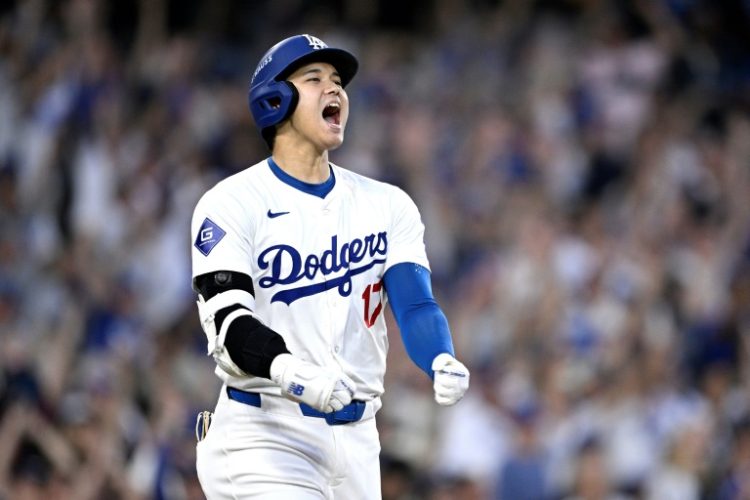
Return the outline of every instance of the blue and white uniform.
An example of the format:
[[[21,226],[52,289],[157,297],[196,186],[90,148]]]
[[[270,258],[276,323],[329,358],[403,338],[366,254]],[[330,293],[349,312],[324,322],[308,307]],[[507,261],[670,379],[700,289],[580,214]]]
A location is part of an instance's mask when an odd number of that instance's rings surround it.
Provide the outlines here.
[[[367,403],[360,422],[331,427],[322,419],[303,416],[298,404],[280,397],[280,388],[267,378],[233,376],[217,366],[216,374],[230,387],[263,395],[261,409],[229,400],[223,388],[208,437],[199,443],[199,459],[205,456],[206,466],[221,477],[201,480],[229,497],[257,493],[258,476],[269,476],[282,467],[281,477],[293,488],[310,489],[310,498],[379,498],[379,441],[373,417],[381,405],[388,341],[383,311],[387,300],[383,280],[388,270],[399,264],[429,270],[423,239],[424,228],[417,207],[403,190],[332,165],[328,182],[318,185],[306,184],[287,175],[270,158],[218,183],[201,198],[192,219],[193,248],[193,277],[224,269],[250,275],[255,285],[255,312],[269,327],[283,336],[291,353],[317,365],[343,370],[356,384],[354,399]],[[246,459],[258,464],[249,475],[242,473],[242,457],[229,458],[224,449],[230,445],[242,449],[241,440],[247,440]],[[272,451],[279,448],[299,449],[300,443],[311,455],[321,458],[321,469],[340,472],[320,472],[296,453]],[[449,342],[433,342],[436,353],[424,353],[424,358],[431,360],[440,352],[453,351]],[[303,498],[297,489],[285,491],[286,485],[273,491],[280,498]],[[284,425],[289,432],[271,432],[267,427]],[[370,464],[365,467],[349,467],[360,460]],[[264,492],[261,498],[272,498],[272,492]]]
[[[379,438],[374,418],[381,405],[388,341],[383,311],[388,301],[397,320],[408,356],[433,380],[436,401],[443,406],[457,403],[468,388],[469,372],[455,357],[447,320],[432,296],[429,266],[423,239],[424,229],[417,207],[403,190],[329,164],[325,183],[309,185],[289,175],[271,157],[224,180],[205,193],[196,206],[191,224],[193,275],[201,321],[223,385],[210,426],[200,426],[196,471],[208,499],[291,499],[371,500],[380,499]],[[279,42],[262,57],[251,82],[249,102],[256,124],[273,153],[276,127],[300,113],[300,130],[287,127],[284,151],[336,137],[342,141],[348,103],[342,89],[356,72],[357,60],[344,50],[330,48],[317,37],[298,35]],[[302,90],[286,79],[296,70],[307,76],[297,81]],[[327,152],[322,157],[320,172],[324,172]]]
[[[287,175],[270,158],[220,182],[199,200],[193,216],[193,277],[223,269],[248,274],[255,284],[255,312],[271,328],[283,336],[290,351],[296,355],[321,366],[333,365],[340,368],[357,383],[354,399],[375,400],[383,394],[383,380],[388,343],[383,308],[387,299],[383,285],[383,277],[388,269],[399,263],[414,263],[429,269],[423,241],[424,228],[417,208],[405,192],[398,188],[331,165],[331,175],[326,183],[318,185],[306,184]],[[278,395],[280,389],[268,379],[233,377],[217,368],[217,375],[229,385],[242,389]]]

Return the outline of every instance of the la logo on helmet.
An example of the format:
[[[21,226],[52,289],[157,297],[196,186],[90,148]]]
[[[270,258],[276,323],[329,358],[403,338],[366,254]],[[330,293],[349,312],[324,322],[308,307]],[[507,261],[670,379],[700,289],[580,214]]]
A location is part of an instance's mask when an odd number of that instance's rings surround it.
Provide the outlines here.
[[[323,48],[327,48],[327,44],[318,38],[317,37],[306,34],[304,35],[303,35],[307,40],[310,46],[315,50],[321,49]]]

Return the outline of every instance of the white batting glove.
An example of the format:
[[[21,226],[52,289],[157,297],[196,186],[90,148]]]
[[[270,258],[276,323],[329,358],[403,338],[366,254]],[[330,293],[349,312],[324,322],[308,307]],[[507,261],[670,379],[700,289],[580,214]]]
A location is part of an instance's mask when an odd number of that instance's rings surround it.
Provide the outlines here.
[[[281,387],[283,396],[294,401],[304,403],[321,412],[328,413],[339,410],[350,403],[354,394],[355,383],[341,371],[332,371],[297,358],[290,354],[280,354],[271,362],[270,371],[272,381]]]
[[[463,397],[469,386],[470,374],[466,366],[449,354],[443,353],[434,358],[431,368],[434,372],[434,384],[433,384],[435,399],[438,404],[445,406],[454,405]]]
[[[342,371],[337,375],[339,376],[328,403],[328,409],[322,410],[326,413],[339,410],[351,403],[354,393],[355,383],[347,376]]]

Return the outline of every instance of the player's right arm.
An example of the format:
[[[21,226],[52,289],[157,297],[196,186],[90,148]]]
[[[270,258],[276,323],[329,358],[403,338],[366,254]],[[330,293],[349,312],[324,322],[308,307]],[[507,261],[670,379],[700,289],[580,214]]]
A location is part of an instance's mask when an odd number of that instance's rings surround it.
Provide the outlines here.
[[[350,403],[355,385],[343,372],[328,370],[293,356],[289,351],[282,336],[267,326],[255,312],[255,292],[249,266],[253,253],[250,243],[252,229],[249,225],[250,215],[244,205],[239,204],[230,196],[209,191],[199,202],[195,209],[191,226],[193,241],[193,288],[198,294],[198,307],[201,324],[208,340],[208,354],[212,355],[220,369],[231,375],[240,377],[253,376],[267,378],[279,385],[285,397],[307,404],[320,411],[328,412],[337,410]]]
[[[221,369],[232,375],[241,377],[249,375],[270,379],[281,387],[283,396],[304,403],[323,412],[335,411],[350,403],[354,392],[354,383],[345,374],[330,371],[297,358],[290,353],[282,336],[264,324],[254,313],[254,286],[251,278],[243,273],[227,271],[218,271],[197,276],[193,282],[194,288],[199,294],[198,306],[201,324],[208,339],[209,351]]]
[[[254,286],[251,278],[243,273],[222,270],[197,276],[193,281],[193,288],[198,294],[198,308],[202,327],[207,336],[209,353],[223,370],[232,375],[242,377],[249,375],[271,379],[270,366],[277,355],[290,353],[282,336],[265,325],[254,313]]]

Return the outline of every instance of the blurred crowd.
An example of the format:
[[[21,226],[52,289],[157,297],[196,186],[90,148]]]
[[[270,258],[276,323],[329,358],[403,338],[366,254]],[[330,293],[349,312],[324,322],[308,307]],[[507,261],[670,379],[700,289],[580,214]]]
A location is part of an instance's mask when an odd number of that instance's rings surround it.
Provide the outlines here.
[[[424,220],[436,294],[450,321],[457,354],[472,370],[472,387],[460,405],[445,409],[432,402],[431,382],[406,357],[393,320],[384,406],[378,415],[382,446],[383,497],[387,500],[737,500],[750,498],[750,3],[742,0],[530,1],[517,0],[323,1],[28,0],[2,3],[0,32],[0,499],[202,499],[194,468],[196,411],[213,408],[219,387],[198,321],[190,281],[190,215],[199,196],[217,181],[268,156],[246,106],[247,79],[261,54],[280,38],[305,31],[358,54],[362,69],[348,89],[352,107],[345,145],[331,155],[338,165],[399,185],[414,197]]]

